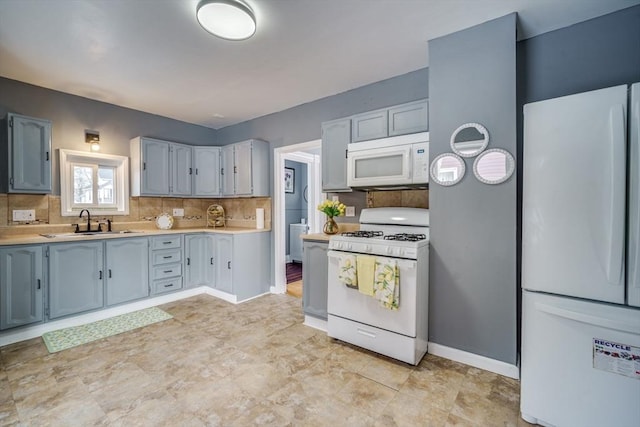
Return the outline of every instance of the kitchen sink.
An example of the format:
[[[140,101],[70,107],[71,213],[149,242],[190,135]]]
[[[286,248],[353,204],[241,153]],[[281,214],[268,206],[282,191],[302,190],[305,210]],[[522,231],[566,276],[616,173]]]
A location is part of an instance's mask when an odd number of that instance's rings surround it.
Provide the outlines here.
[[[65,237],[63,238],[76,237],[90,236],[99,235],[111,235],[124,234],[139,233],[143,233],[142,231],[126,230],[116,231],[98,232],[94,231],[88,232],[81,232],[77,233],[73,232],[65,233],[57,233],[39,234],[42,236],[48,238],[56,238]]]

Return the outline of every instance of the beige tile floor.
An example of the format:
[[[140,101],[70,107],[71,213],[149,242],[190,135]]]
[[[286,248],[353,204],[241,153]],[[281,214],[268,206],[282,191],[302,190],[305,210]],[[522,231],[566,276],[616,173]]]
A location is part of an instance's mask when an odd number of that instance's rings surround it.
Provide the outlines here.
[[[173,315],[173,319],[50,355],[39,338],[0,348],[0,425],[51,426],[113,425],[118,426],[234,426],[261,425],[324,426],[507,426],[526,425],[518,417],[519,387],[518,381],[429,355],[416,368],[331,339],[320,331],[304,326],[299,299],[286,295],[270,295],[239,305],[233,305],[209,296],[202,295],[161,306]]]

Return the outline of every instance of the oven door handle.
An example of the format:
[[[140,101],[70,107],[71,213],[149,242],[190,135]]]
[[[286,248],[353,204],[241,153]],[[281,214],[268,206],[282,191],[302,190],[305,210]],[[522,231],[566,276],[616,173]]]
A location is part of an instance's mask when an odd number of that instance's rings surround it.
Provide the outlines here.
[[[398,268],[409,269],[417,269],[417,263],[415,260],[411,260],[399,258],[394,258],[382,256],[370,255],[371,256],[375,256],[376,258],[389,259],[397,261]],[[328,258],[331,259],[339,260],[341,255],[353,255],[357,256],[359,254],[357,253],[348,252],[344,252],[329,250],[327,254]]]

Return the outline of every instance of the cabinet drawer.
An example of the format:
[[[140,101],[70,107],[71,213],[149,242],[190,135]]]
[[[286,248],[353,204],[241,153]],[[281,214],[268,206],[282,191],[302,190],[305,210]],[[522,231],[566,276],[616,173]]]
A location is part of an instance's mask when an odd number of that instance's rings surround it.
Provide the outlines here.
[[[154,250],[158,249],[162,249],[181,248],[181,238],[180,234],[175,236],[165,236],[153,237],[151,240],[151,248]]]
[[[152,268],[151,277],[152,280],[164,279],[172,277],[177,277],[182,276],[182,264],[166,264],[168,265],[163,265]]]
[[[179,262],[182,260],[182,249],[171,249],[169,250],[161,250],[153,251],[151,256],[152,258],[152,266]]]
[[[154,281],[152,284],[152,294],[160,294],[180,289],[183,288],[182,277],[179,277],[167,280]]]

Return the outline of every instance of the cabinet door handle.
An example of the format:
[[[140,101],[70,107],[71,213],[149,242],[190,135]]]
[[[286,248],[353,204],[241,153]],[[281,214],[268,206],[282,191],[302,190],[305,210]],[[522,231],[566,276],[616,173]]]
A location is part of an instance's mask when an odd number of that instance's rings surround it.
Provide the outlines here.
[[[165,245],[167,244],[171,244],[173,242],[169,241],[165,241],[161,243]]]
[[[162,272],[166,273],[171,273],[174,271],[172,270],[166,270]]]
[[[224,175],[224,168],[221,168],[221,175]]]
[[[228,261],[227,266],[228,269],[231,269],[231,261]]]
[[[348,158],[348,149],[345,149],[345,158]]]
[[[112,270],[110,269],[108,269],[108,278],[112,278]]]
[[[189,175],[192,175],[192,168],[189,168]]]
[[[191,265],[190,264],[190,259],[191,258],[187,257],[187,266]]]
[[[195,169],[195,174],[198,175],[198,168]]]
[[[41,288],[41,279],[37,279],[37,289],[40,290]]]
[[[47,150],[45,157],[46,157],[46,161],[49,161],[49,153]]]
[[[143,162],[143,170],[146,170],[146,162]]]
[[[237,173],[237,166],[234,166],[234,173]]]
[[[99,272],[99,280],[102,280],[103,278],[103,273],[101,269]]]
[[[212,256],[210,259],[210,264],[213,265],[214,264],[214,260]]]
[[[166,288],[173,287],[174,284],[172,283],[168,284],[165,284],[164,287]]]
[[[163,259],[170,259],[174,256],[163,256]]]

